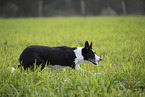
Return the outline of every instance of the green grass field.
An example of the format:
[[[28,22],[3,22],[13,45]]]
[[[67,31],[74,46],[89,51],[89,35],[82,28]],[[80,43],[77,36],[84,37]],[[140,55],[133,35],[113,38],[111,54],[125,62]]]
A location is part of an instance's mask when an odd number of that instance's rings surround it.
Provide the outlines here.
[[[70,17],[72,18],[64,17],[60,17],[56,18],[29,18],[7,19],[0,19],[0,97],[4,97],[8,96],[15,97],[21,96],[26,97],[35,97],[39,96],[44,97],[56,97],[54,96],[63,97],[98,97],[96,96],[104,97],[108,96],[109,97],[145,97],[145,17]],[[92,64],[85,63],[80,65],[82,69],[87,71],[75,71],[70,68],[66,68],[65,70],[52,69],[46,68],[40,73],[38,68],[34,72],[30,71],[21,71],[20,69],[16,69],[14,73],[11,73],[10,67],[16,68],[19,64],[18,60],[19,56],[23,50],[28,46],[33,45],[58,46],[65,45],[73,47],[83,47],[86,40],[93,43],[93,48],[98,56],[99,56],[103,59],[96,67]]]

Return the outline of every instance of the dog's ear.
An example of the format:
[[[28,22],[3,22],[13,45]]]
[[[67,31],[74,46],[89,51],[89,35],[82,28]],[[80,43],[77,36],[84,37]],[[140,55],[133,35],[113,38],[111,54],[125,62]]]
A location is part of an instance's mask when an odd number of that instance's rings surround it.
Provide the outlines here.
[[[85,49],[89,49],[89,44],[87,40],[85,43]]]
[[[92,47],[93,43],[91,42],[90,47],[92,50]]]

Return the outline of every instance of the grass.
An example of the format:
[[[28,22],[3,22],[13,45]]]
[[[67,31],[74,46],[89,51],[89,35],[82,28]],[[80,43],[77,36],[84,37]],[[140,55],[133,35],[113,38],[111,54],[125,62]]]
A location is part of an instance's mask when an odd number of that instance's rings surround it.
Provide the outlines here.
[[[64,96],[68,97],[85,96],[94,97],[98,96],[102,97],[106,96],[111,97],[121,96],[132,97],[144,97],[145,95],[145,36],[145,17],[74,17],[68,18],[60,17],[58,18],[29,18],[7,19],[0,19],[0,96],[4,97],[9,96],[21,96],[28,97],[39,96],[46,97],[50,96],[55,97],[55,96],[64,97]],[[15,67],[16,69],[19,64],[18,59],[23,49],[30,45],[37,45],[56,46],[65,45],[73,47],[84,46],[84,42],[87,40],[93,43],[93,49],[96,51],[97,55],[104,59],[96,66],[86,63],[84,64],[80,64],[81,68],[87,71],[77,71],[67,68],[64,70],[50,69],[46,67],[41,73],[38,68],[34,72],[30,71],[21,71],[17,69],[12,74],[9,67]]]

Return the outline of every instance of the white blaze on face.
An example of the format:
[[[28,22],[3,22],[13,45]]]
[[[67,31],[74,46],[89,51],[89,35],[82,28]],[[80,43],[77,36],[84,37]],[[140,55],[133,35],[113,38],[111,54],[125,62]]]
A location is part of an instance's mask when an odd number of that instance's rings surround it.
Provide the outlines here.
[[[95,55],[95,59],[96,61],[100,61],[102,59],[100,57],[96,55],[94,50],[91,51],[93,51]]]
[[[101,58],[95,54],[95,59],[96,61],[100,61]]]

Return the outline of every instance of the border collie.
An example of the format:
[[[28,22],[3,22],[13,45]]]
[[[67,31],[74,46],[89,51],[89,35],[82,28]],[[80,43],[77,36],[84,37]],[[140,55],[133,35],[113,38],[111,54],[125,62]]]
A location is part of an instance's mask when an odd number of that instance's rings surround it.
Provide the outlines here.
[[[17,67],[22,66],[25,70],[29,68],[34,69],[34,65],[35,63],[37,67],[41,66],[41,71],[45,66],[46,65],[50,65],[51,67],[55,67],[55,66],[59,68],[63,67],[67,67],[68,66],[76,70],[79,70],[80,68],[79,64],[82,63],[86,62],[90,62],[94,64],[95,65],[97,65],[99,61],[103,60],[102,59],[96,55],[94,50],[92,48],[92,41],[90,45],[89,44],[87,40],[85,43],[85,47],[75,47],[73,48],[65,46],[56,47],[38,46],[30,46],[25,49],[20,56],[19,61],[21,65],[20,65]]]

